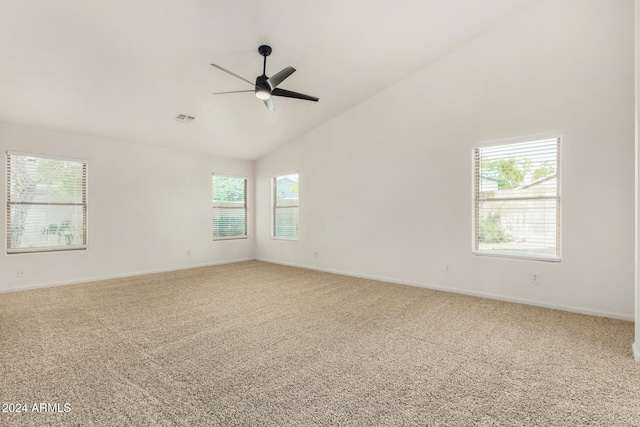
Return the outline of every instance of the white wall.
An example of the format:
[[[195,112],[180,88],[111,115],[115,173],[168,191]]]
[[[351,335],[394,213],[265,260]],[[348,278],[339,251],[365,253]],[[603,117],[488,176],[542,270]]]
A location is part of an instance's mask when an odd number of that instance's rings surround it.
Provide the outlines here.
[[[211,176],[213,172],[245,176],[253,182],[253,162],[225,159],[196,153],[121,142],[65,133],[0,124],[0,152],[13,151],[88,159],[88,250],[50,253],[0,255],[0,291],[118,276],[191,267],[253,258],[253,239],[212,242],[211,191]],[[253,233],[252,195],[253,187],[249,184],[249,232]],[[6,184],[0,187],[0,198],[6,201]],[[4,160],[0,165],[0,173],[5,177],[6,167]],[[6,227],[2,226],[1,241],[6,242]],[[1,221],[6,224],[6,210],[2,208]],[[18,269],[25,271],[25,278],[17,278]],[[191,256],[186,255],[186,250],[191,250]]]
[[[264,158],[256,162],[256,257],[261,259],[501,298],[633,320],[634,310],[634,0],[565,0],[542,2],[489,33]],[[474,256],[471,252],[472,232],[472,146],[477,143],[560,131],[563,135],[562,150],[562,263],[554,263]],[[270,237],[270,176],[293,171],[300,172],[300,242],[273,241]],[[540,274],[541,284],[532,285],[529,278],[533,272]],[[416,50],[430,40],[416,40]],[[452,273],[445,273],[445,265],[451,265]]]
[[[635,306],[635,341],[633,346],[634,356],[636,361],[640,362],[640,0],[635,0],[635,15],[636,19],[635,26],[635,70],[636,74],[635,87],[635,111],[636,115],[635,138],[635,160],[636,164],[635,169],[636,194],[635,201]]]

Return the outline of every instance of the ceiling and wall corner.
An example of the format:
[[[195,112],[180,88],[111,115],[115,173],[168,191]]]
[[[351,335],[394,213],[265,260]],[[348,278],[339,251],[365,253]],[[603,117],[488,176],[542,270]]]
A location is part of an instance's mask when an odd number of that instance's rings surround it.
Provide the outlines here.
[[[569,0],[540,3],[407,78],[256,162],[256,256],[260,259],[450,290],[629,320],[634,320],[634,173],[633,150],[634,126],[634,32],[633,1]],[[540,134],[562,132],[562,262],[553,263],[474,256],[472,252],[472,147],[479,143]],[[300,242],[293,244],[270,240],[268,177],[288,169],[300,172]],[[540,274],[543,283],[533,287],[529,279],[534,271]]]
[[[225,157],[254,160],[383,90],[539,1],[537,0],[415,0],[398,3],[380,0],[304,2],[288,0],[189,0],[158,2],[151,0],[125,1],[27,1],[3,0],[0,27],[0,122],[30,126],[123,141],[202,152]],[[252,81],[262,72],[262,59],[256,48],[265,42],[274,48],[268,62],[268,75],[292,65],[298,71],[288,78],[286,88],[319,96],[319,104],[280,98],[273,114],[251,93],[214,96],[211,92],[248,89],[240,81],[208,65],[214,62]],[[187,127],[173,119],[180,112],[198,118]]]

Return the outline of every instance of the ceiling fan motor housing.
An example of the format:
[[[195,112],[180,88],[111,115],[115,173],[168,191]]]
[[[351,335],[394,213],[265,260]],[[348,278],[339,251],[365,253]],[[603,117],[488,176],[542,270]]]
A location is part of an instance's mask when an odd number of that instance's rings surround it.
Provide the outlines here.
[[[273,89],[269,83],[267,75],[261,75],[256,78],[255,87],[256,85],[255,92],[257,97],[261,99],[265,99],[269,97],[271,93]],[[259,93],[266,93],[265,96],[260,96]],[[266,96],[267,93],[269,96]]]

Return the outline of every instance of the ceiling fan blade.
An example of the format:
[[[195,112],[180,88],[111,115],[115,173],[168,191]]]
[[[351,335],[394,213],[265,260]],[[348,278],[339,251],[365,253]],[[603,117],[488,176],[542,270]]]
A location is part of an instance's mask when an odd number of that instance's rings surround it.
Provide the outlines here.
[[[304,94],[286,90],[277,88],[272,91],[271,96],[277,96],[293,98],[312,101],[317,102],[319,98],[312,96]]]
[[[221,70],[222,71],[227,73],[233,76],[250,84],[250,85],[255,87],[255,84],[252,82],[228,70],[218,65],[214,64],[209,64],[212,66]]]
[[[215,95],[225,94],[242,93],[253,93],[256,91],[252,90],[242,90],[240,91],[231,91],[221,92],[211,93]]]
[[[268,98],[267,100],[264,100],[264,102],[267,108],[271,111],[275,111],[275,108],[274,103],[272,98]]]
[[[283,81],[296,71],[296,69],[292,67],[286,67],[284,69],[272,76],[267,80],[271,86],[272,90],[274,89]]]

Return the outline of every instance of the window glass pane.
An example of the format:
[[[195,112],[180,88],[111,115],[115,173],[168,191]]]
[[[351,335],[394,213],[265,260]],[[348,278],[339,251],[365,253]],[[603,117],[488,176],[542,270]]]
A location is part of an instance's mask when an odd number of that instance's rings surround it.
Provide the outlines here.
[[[289,207],[276,207],[275,236],[278,237],[288,239],[298,239],[298,206],[291,206]]]
[[[214,207],[213,212],[213,223],[214,237],[242,237],[246,236],[246,215],[244,207],[235,208],[223,207]]]
[[[34,156],[7,153],[7,249],[9,253],[26,251],[71,249],[86,248],[86,162],[81,161],[44,158]]]
[[[71,206],[63,205],[57,206],[33,205],[25,210],[25,205],[11,207],[11,213],[12,223],[16,225],[11,234],[11,249],[66,247],[83,246],[83,238],[84,210],[82,206]],[[22,215],[24,215],[24,221],[14,221]]]
[[[294,174],[292,175],[281,176],[275,178],[276,188],[275,198],[276,206],[290,206],[294,204],[297,205],[299,196],[298,174]]]
[[[237,238],[247,237],[247,232],[246,225],[247,221],[246,198],[246,178],[229,177],[213,175],[212,202],[213,210],[212,215],[213,235],[214,239]]]
[[[556,256],[556,220],[557,216],[555,200],[532,200],[489,201],[480,202],[478,232],[479,250],[525,254],[526,253]]]
[[[555,175],[557,171],[558,152],[556,139],[510,144],[479,148],[480,191],[497,191],[510,190],[534,184],[538,187],[548,187],[544,179]]]

